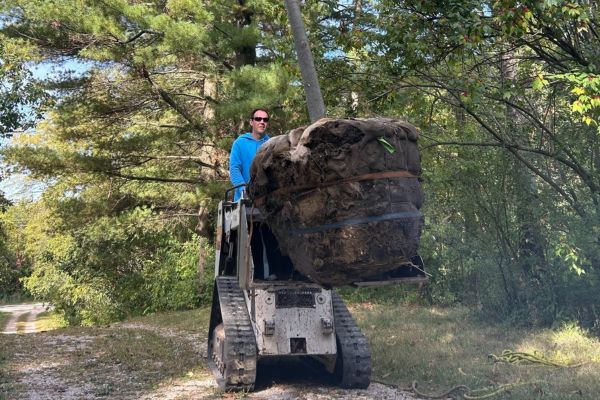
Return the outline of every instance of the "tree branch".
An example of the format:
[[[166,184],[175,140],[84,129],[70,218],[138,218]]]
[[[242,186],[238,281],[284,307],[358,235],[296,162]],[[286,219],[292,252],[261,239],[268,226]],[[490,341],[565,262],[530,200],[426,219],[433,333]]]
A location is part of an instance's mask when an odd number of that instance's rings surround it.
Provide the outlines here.
[[[221,63],[230,71],[234,69],[234,67],[229,63],[228,62],[221,59],[217,55],[204,50],[203,49],[202,53],[215,61],[217,61]]]
[[[597,193],[599,189],[592,177],[583,167],[579,165],[567,151],[566,152],[571,160],[568,160],[554,153],[539,149],[535,149],[527,147],[514,143],[510,143],[501,135],[484,122],[474,111],[467,106],[453,90],[443,83],[431,76],[421,73],[425,79],[435,83],[438,89],[443,89],[453,97],[457,103],[455,104],[445,99],[446,102],[450,103],[462,108],[470,115],[487,131],[500,143],[499,147],[504,147],[514,154],[518,151],[525,151],[535,153],[549,157],[565,165],[573,170],[586,184],[592,193]],[[514,107],[519,111],[530,118],[554,139],[555,137],[551,131],[540,121],[531,114],[518,105],[504,99],[501,100],[487,96],[494,100],[503,102]],[[568,194],[554,183],[552,188],[559,189],[558,192],[568,197]],[[419,85],[413,84],[413,86],[423,91],[423,88]],[[441,98],[441,95],[432,94],[436,97]],[[426,93],[433,94],[430,92],[426,91]],[[430,84],[425,87],[431,87]],[[536,174],[539,172],[533,170]],[[542,175],[542,172],[538,170]]]
[[[439,85],[439,88],[444,90],[450,94],[456,101],[458,106],[462,108],[485,130],[489,133],[499,142],[503,144],[505,148],[528,168],[549,185],[566,200],[579,216],[583,218],[586,216],[585,212],[579,204],[564,190],[553,181],[551,177],[545,174],[531,163],[522,157],[516,147],[512,146],[497,132],[484,121],[469,107],[461,100],[459,95],[449,88],[448,86],[432,77],[420,72],[427,79]]]
[[[122,45],[125,45],[130,43],[136,40],[145,34],[162,35],[162,34],[163,33],[149,30],[142,30],[127,40],[125,41],[121,41],[117,39],[117,42]]]
[[[577,162],[575,157],[566,146],[562,145],[561,141],[556,137],[552,131],[548,128],[536,117],[529,111],[517,104],[507,99],[501,99],[492,97],[488,97],[496,101],[503,102],[511,107],[512,107],[527,117],[551,137],[553,141],[559,145],[561,149],[568,156],[570,160],[564,158],[552,153],[546,152],[542,150],[533,151],[540,154],[548,156],[562,163],[570,168],[580,176],[588,186],[593,193],[598,192],[598,187],[594,181],[592,175],[583,167]],[[532,151],[532,149],[527,150],[527,149],[521,146],[520,150]]]
[[[152,80],[149,73],[145,67],[141,67],[140,71],[143,77],[148,81],[150,85],[159,95],[165,102],[194,127],[200,131],[204,130],[204,127],[198,124],[191,114],[184,108],[178,104],[173,97]]]
[[[219,104],[221,103],[209,96],[204,96],[204,97],[196,95],[185,93],[174,93],[171,95],[176,96],[180,96],[189,97],[200,100],[213,103],[214,104]]]
[[[507,150],[511,153],[528,168],[546,182],[566,200],[577,213],[580,217],[585,218],[585,213],[579,204],[575,202],[573,198],[572,198],[549,177],[519,154],[516,148],[506,146]],[[490,127],[472,110],[458,98],[457,99],[460,103],[462,108],[478,122],[480,126],[487,131],[499,141],[503,141],[500,135]]]
[[[132,157],[146,158],[150,160],[162,160],[185,161],[192,161],[199,165],[210,169],[217,170],[216,166],[204,162],[202,157],[196,156],[180,156],[176,155],[156,156],[137,156],[133,155]]]
[[[146,181],[160,182],[169,183],[183,183],[198,184],[206,182],[201,179],[172,178],[153,177],[147,176],[138,176],[126,174],[110,170],[108,171],[96,171],[98,172],[105,173],[110,176],[113,176],[131,180]]]

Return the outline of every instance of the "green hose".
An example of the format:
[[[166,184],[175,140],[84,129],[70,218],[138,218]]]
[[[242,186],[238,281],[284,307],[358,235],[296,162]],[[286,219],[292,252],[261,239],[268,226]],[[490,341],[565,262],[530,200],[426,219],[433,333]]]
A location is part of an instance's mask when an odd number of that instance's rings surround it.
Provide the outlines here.
[[[541,383],[540,381],[509,383],[497,386],[483,388],[472,390],[466,385],[458,385],[442,393],[436,394],[429,394],[419,391],[417,381],[413,381],[410,388],[401,388],[397,385],[383,381],[371,380],[397,389],[411,392],[424,399],[446,399],[450,397],[454,399],[475,400],[482,400],[489,399],[519,386],[529,385]],[[536,352],[532,353],[522,352],[517,352],[510,350],[505,350],[499,355],[490,354],[487,356],[495,362],[505,362],[511,364],[536,364],[556,367],[569,368],[575,368],[589,363],[585,362],[574,364],[568,364],[559,362],[549,359],[541,353]]]
[[[588,363],[584,362],[576,364],[570,364],[560,363],[549,359],[545,356],[537,352],[532,353],[522,352],[517,352],[510,350],[504,350],[500,356],[490,354],[487,356],[495,362],[504,362],[512,364],[520,364],[524,363],[533,364],[539,364],[543,365],[567,368],[576,368]]]

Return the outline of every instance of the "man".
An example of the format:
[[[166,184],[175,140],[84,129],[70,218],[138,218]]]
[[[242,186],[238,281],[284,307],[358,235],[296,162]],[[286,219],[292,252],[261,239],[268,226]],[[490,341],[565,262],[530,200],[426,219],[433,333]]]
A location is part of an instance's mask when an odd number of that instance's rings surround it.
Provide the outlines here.
[[[250,168],[252,161],[261,145],[267,141],[270,137],[265,133],[269,120],[269,114],[265,109],[257,108],[250,115],[250,120],[251,132],[247,132],[236,139],[233,144],[230,155],[230,179],[234,186],[248,183],[250,180]],[[274,238],[272,233],[268,230],[267,226],[259,222],[254,222],[254,232],[259,234],[252,234],[251,241],[252,255],[254,266],[254,275],[255,279],[274,279],[276,276],[272,272],[270,267],[267,253],[271,253],[276,250],[269,249],[266,241],[269,238]],[[234,197],[234,201],[237,201],[242,195],[245,188],[243,186],[235,190]]]
[[[269,136],[265,133],[269,120],[269,115],[267,111],[261,108],[254,109],[250,116],[250,120],[251,132],[247,132],[236,139],[233,144],[230,155],[230,179],[234,186],[248,183],[250,179],[250,166],[254,157],[260,146],[268,140]],[[243,186],[235,190],[234,201],[242,197],[242,193],[245,189]]]

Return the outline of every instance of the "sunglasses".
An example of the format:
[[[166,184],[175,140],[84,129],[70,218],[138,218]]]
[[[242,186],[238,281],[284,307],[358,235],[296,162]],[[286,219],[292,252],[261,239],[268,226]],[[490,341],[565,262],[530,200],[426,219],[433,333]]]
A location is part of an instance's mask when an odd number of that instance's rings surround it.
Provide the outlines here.
[[[253,117],[252,119],[257,122],[261,122],[262,121],[267,122],[269,121],[269,117]]]

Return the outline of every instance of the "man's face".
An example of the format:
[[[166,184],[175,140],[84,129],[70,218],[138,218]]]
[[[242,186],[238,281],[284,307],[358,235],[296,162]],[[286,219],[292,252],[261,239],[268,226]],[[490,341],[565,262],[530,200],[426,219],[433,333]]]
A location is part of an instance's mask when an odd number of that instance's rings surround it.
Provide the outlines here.
[[[265,134],[265,132],[268,122],[263,119],[265,118],[269,118],[268,114],[265,111],[259,110],[254,113],[253,118],[249,121],[252,128],[252,133],[259,138],[262,138]],[[258,118],[261,120],[259,121],[255,120]]]

